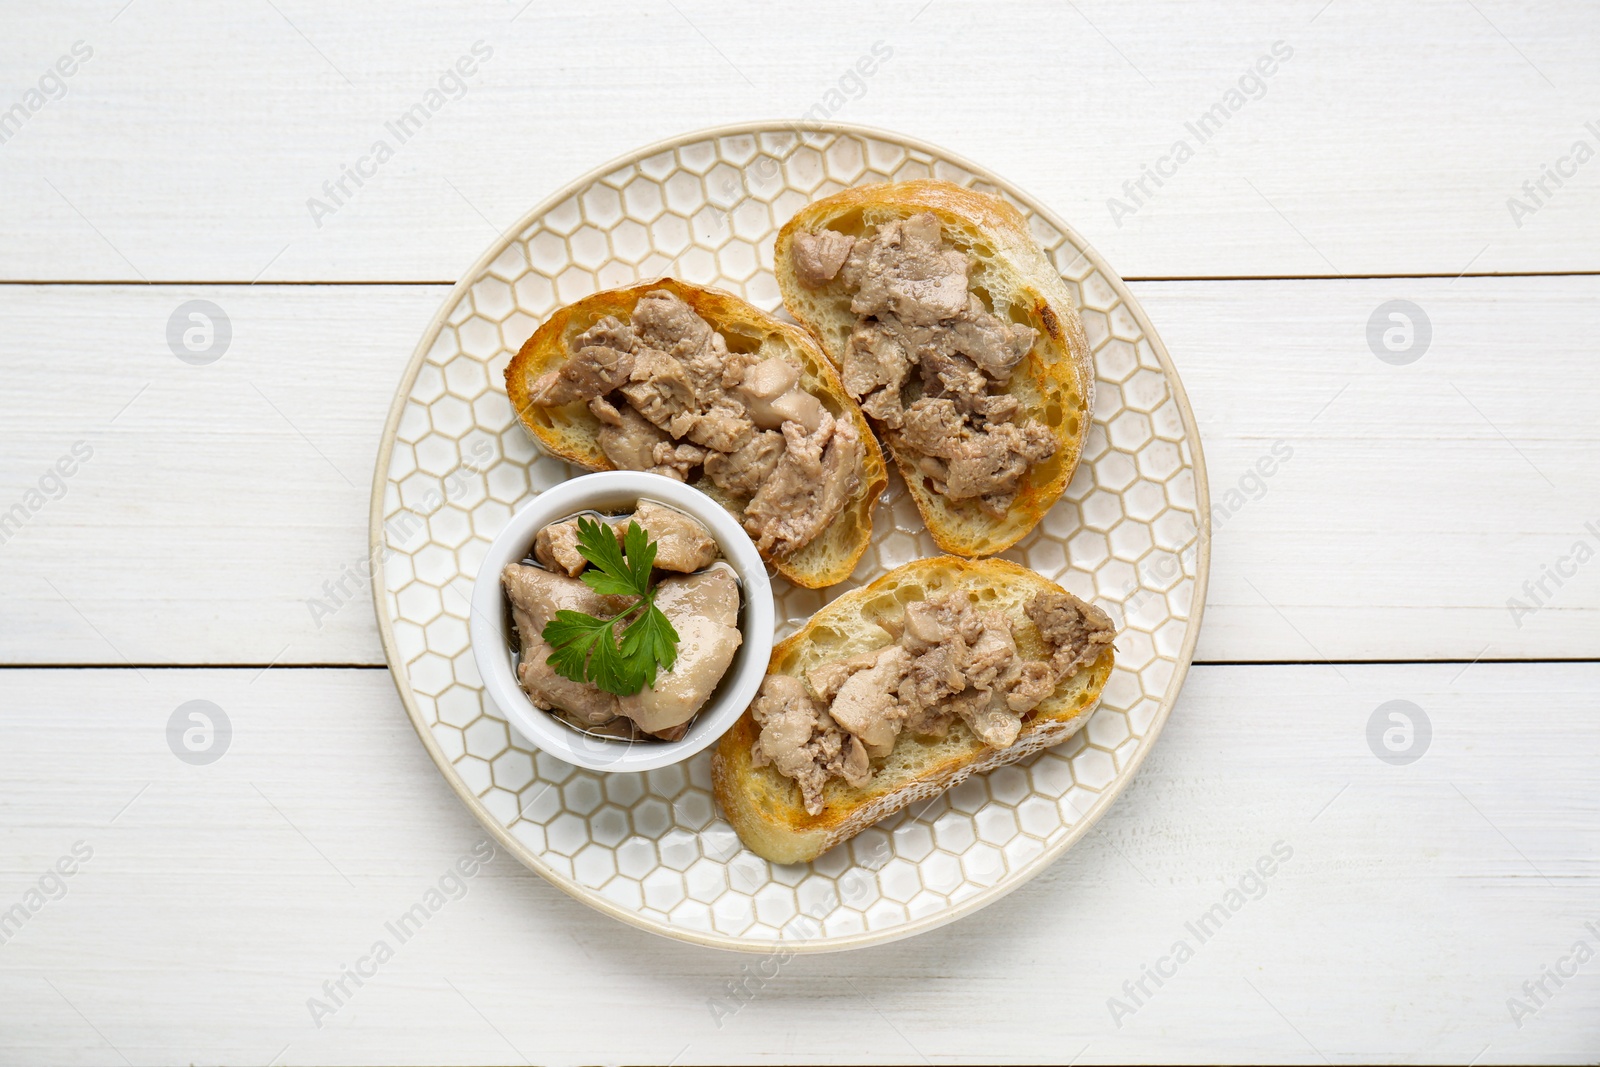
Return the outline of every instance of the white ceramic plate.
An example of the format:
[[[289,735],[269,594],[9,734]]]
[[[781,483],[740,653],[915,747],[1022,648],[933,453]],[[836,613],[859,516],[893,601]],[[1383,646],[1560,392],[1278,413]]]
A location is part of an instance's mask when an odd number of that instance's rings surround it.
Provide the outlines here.
[[[430,755],[466,805],[509,851],[569,894],[621,920],[685,941],[749,951],[822,951],[889,941],[941,925],[994,901],[1042,870],[1086,832],[1130,781],[1173,707],[1197,640],[1209,560],[1209,504],[1197,431],[1178,376],[1137,302],[1109,266],[1056,216],[1002,180],[935,147],[881,131],[839,125],[817,130],[768,123],[713,129],[650,146],[582,178],[540,205],[493,245],[457,284],[423,337],[401,381],[380,448],[370,517],[377,614],[389,664],[403,702]],[[1075,480],[1037,529],[1006,554],[1108,610],[1118,622],[1117,667],[1089,724],[1071,740],[1024,763],[971,779],[948,794],[889,819],[808,865],[776,866],[746,851],[713,807],[707,751],[682,764],[637,775],[582,771],[530,747],[486,699],[467,639],[471,587],[484,551],[520,502],[578,472],[538,453],[509,408],[502,373],[512,355],[553,308],[595,291],[663,275],[731,290],[767,310],[781,307],[770,260],[776,231],[801,205],[845,186],[931,176],[999,194],[1019,207],[1079,303],[1098,374],[1094,423]],[[867,552],[848,584],[821,592],[773,581],[780,639],[836,594],[937,549],[893,474]]]

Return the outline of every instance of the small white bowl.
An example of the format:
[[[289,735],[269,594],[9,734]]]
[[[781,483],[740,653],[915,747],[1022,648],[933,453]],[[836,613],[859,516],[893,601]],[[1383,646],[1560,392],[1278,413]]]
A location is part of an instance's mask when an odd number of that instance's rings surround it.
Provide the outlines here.
[[[537,747],[566,762],[597,771],[640,772],[677,763],[707,748],[732,726],[754,698],[766,672],[773,644],[774,606],[768,573],[753,543],[731,514],[701,491],[663,476],[629,470],[585,474],[545,491],[519,509],[491,545],[479,569],[472,597],[470,632],[475,660],[487,692],[514,727]],[[514,675],[511,649],[513,641],[501,576],[506,565],[530,557],[535,534],[544,526],[586,510],[617,515],[631,510],[639,500],[651,500],[684,512],[705,526],[740,579],[742,603],[739,626],[743,639],[712,701],[700,710],[683,738],[676,742],[616,740],[586,734],[533,705]]]

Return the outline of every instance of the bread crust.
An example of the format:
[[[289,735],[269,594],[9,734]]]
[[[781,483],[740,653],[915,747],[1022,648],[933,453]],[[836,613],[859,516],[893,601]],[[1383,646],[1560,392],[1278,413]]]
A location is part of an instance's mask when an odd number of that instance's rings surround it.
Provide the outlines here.
[[[569,356],[568,342],[606,314],[628,322],[637,301],[650,291],[665,290],[678,296],[734,346],[761,351],[764,356],[785,354],[801,366],[801,385],[815,395],[835,418],[849,419],[863,444],[860,484],[835,522],[814,540],[785,558],[762,554],[786,579],[810,589],[835,585],[848,577],[870,542],[873,510],[888,481],[883,453],[860,409],[844,389],[837,371],[812,337],[794,325],[783,322],[725,291],[664,278],[595,293],[556,310],[529,338],[504,370],[508,396],[521,424],[547,453],[592,471],[616,469],[599,447],[599,422],[583,403],[554,407],[535,405],[529,391],[539,376],[563,363]],[[743,507],[704,477],[694,484],[743,521]]]
[[[1114,651],[1109,647],[1093,665],[1069,677],[1024,720],[1017,742],[1002,750],[984,745],[958,720],[944,740],[929,742],[902,734],[887,761],[875,761],[873,780],[861,788],[833,778],[823,787],[824,808],[816,817],[806,813],[798,785],[769,767],[753,767],[750,751],[761,730],[748,710],[720,740],[712,757],[713,790],[719,807],[748,849],[775,863],[805,863],[901,809],[952,788],[971,775],[1009,765],[1069,738],[1087,722],[1114,667]],[[983,608],[1000,608],[1019,621],[1025,619],[1021,606],[1036,595],[1061,588],[1031,570],[1002,559],[967,560],[945,556],[914,561],[830,602],[799,631],[774,647],[768,671],[800,677],[812,665],[889,644],[891,636],[873,620],[903,614],[905,603],[952,591],[967,592]],[[1045,646],[1030,622],[1019,626],[1019,649],[1042,656]]]
[[[898,448],[894,432],[877,425],[933,537],[942,550],[969,557],[993,555],[1011,546],[1031,531],[1060,497],[1076,471],[1091,420],[1094,379],[1091,352],[1069,288],[1032,237],[1022,216],[1005,200],[938,180],[916,180],[850,188],[803,207],[780,231],[775,244],[775,272],[786,307],[820,342],[835,366],[842,368],[846,340],[856,318],[848,309],[849,293],[837,279],[814,291],[799,285],[790,252],[796,231],[832,228],[856,235],[883,222],[929,211],[939,218],[946,238],[978,260],[972,281],[985,286],[997,308],[1006,302],[1013,317],[1035,327],[1040,338],[1005,390],[1022,400],[1021,412],[1044,423],[1061,444],[1056,457],[1031,467],[1007,516],[999,521],[983,513],[975,501],[952,502],[936,493],[915,466],[915,457]]]

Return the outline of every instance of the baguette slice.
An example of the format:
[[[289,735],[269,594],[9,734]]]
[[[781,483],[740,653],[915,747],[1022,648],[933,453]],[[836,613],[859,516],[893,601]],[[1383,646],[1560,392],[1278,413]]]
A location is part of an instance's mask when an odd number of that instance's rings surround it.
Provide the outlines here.
[[[889,757],[875,762],[872,780],[858,789],[835,777],[824,786],[824,810],[816,817],[806,813],[798,785],[769,766],[753,767],[750,752],[761,731],[748,710],[720,740],[712,757],[713,790],[719,807],[748,849],[775,863],[805,863],[899,810],[953,788],[972,774],[1012,764],[1068,738],[1086,723],[1113,668],[1114,652],[1109,647],[1093,665],[1069,677],[1024,720],[1018,741],[1002,750],[981,743],[959,719],[943,739],[926,739],[902,733]],[[767,673],[799,676],[815,665],[886,645],[891,638],[876,620],[902,617],[905,604],[953,590],[965,591],[981,608],[999,610],[1024,621],[1023,606],[1037,594],[1061,589],[1038,574],[1001,558],[971,561],[945,556],[914,561],[830,602],[801,629],[774,648]],[[1045,644],[1030,622],[1018,627],[1018,650],[1026,656],[1043,656]]]
[[[1006,518],[997,520],[984,513],[974,500],[954,502],[935,492],[887,428],[879,427],[931,534],[943,551],[971,557],[997,554],[1023,538],[1059,499],[1077,467],[1091,419],[1094,377],[1091,352],[1068,287],[1030,234],[1022,216],[1005,201],[946,182],[919,180],[850,188],[802,208],[780,231],[775,245],[775,270],[784,302],[791,314],[818,337],[834,366],[842,368],[847,341],[858,318],[850,309],[851,294],[838,277],[818,289],[805,288],[797,279],[790,250],[796,231],[831,229],[860,238],[884,222],[931,211],[940,221],[945,242],[969,254],[975,263],[969,286],[987,300],[997,317],[1032,326],[1040,335],[1027,359],[1018,366],[1005,391],[1021,400],[1019,421],[1031,416],[1050,428],[1061,444],[1055,457],[1031,467]]]
[[[871,540],[873,508],[888,482],[883,454],[862,413],[843,388],[837,372],[808,334],[725,292],[666,278],[625,288],[598,292],[559,309],[536,330],[505,369],[508,398],[526,430],[549,454],[594,471],[615,469],[599,446],[600,423],[582,402],[559,407],[536,406],[529,397],[533,382],[568,359],[568,342],[606,314],[627,322],[637,301],[647,293],[664,289],[679,297],[724,337],[731,351],[759,352],[763,358],[782,354],[801,367],[800,385],[818,398],[833,417],[852,421],[863,445],[859,485],[836,520],[820,535],[789,556],[767,558],[786,579],[807,588],[821,588],[841,582],[850,574]],[[710,495],[742,521],[744,507],[703,475],[694,486]]]

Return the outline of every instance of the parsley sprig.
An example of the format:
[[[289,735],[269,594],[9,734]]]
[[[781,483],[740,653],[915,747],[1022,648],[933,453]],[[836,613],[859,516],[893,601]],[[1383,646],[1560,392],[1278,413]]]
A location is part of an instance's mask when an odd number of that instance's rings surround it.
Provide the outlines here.
[[[594,685],[603,690],[623,697],[637,693],[647,684],[653,687],[658,670],[672,670],[680,637],[667,617],[654,603],[655,592],[650,581],[658,547],[638,523],[630,520],[620,546],[610,525],[580,516],[578,523],[578,551],[591,565],[581,577],[598,595],[634,596],[638,599],[616,615],[604,619],[571,610],[559,610],[542,631],[542,637],[555,650],[546,662],[565,678]],[[615,626],[632,616],[617,641]]]

